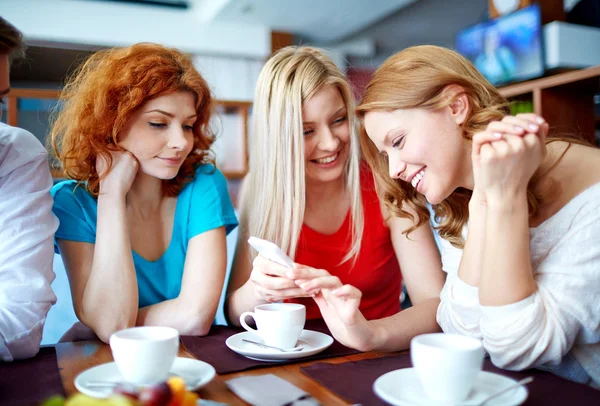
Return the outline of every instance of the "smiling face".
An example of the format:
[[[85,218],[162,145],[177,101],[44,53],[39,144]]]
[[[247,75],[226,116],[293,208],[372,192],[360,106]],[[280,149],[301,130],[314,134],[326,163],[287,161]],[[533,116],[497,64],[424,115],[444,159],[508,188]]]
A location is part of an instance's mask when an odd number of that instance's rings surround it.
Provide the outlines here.
[[[304,103],[302,113],[306,163],[306,183],[324,183],[338,180],[342,177],[349,154],[350,131],[346,106],[339,90],[335,86],[326,85],[314,94],[309,100]]]
[[[138,160],[140,165],[139,170],[143,173],[156,178],[165,180],[174,178],[178,173],[181,166],[193,147],[193,126],[196,120],[195,99],[193,93],[180,91],[164,95],[145,103],[131,118],[128,125],[121,135],[121,146],[132,153]]]
[[[470,144],[464,140],[460,126],[465,120],[466,110],[449,106],[436,111],[421,109],[401,109],[393,111],[372,111],[365,114],[364,123],[367,134],[380,152],[388,157],[390,177],[410,183],[432,204],[439,204],[451,194],[458,187],[472,188],[471,151]]]

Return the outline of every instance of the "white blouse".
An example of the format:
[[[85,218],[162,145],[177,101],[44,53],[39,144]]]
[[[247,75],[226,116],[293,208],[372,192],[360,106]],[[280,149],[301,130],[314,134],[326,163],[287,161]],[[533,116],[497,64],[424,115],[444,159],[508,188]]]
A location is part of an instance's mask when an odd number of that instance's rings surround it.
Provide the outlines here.
[[[485,347],[495,365],[507,369],[518,370],[534,367],[550,370],[569,379],[600,386],[600,183],[585,190],[538,227],[530,229],[530,242],[531,260],[537,291],[522,301],[504,306],[483,306],[479,304],[478,288],[469,285],[459,279],[457,274],[462,252],[447,241],[441,240],[440,247],[444,271],[448,274],[441,296],[441,301],[437,314],[437,320],[444,332],[464,334],[482,339]]]
[[[53,238],[59,222],[52,212],[53,201],[49,192],[52,185],[52,179],[48,167],[47,152],[38,140],[27,131],[0,123],[0,359],[4,361],[32,357],[38,352],[45,320],[47,312],[57,300],[50,286],[55,276],[53,270]]]

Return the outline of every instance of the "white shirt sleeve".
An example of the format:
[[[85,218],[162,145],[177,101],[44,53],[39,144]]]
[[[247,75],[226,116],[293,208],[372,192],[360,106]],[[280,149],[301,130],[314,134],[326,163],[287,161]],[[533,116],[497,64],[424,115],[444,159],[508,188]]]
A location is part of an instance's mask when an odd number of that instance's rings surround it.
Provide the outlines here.
[[[570,224],[568,219],[562,219],[567,225],[568,230],[548,252],[539,264],[534,264],[534,275],[537,285],[537,291],[531,296],[517,303],[495,307],[481,306],[481,329],[485,346],[495,365],[503,368],[519,370],[544,364],[558,365],[574,345],[581,346],[593,345],[600,342],[600,211],[596,210],[585,213],[577,213],[577,219]],[[583,365],[586,360],[580,359]]]
[[[32,357],[38,352],[46,315],[51,306],[57,301],[50,285],[55,276],[52,269],[53,259],[53,237],[59,222],[52,212],[52,198],[50,194],[52,179],[49,172],[46,151],[33,135],[23,130],[3,125],[0,129],[2,137],[0,145],[0,359],[4,361]],[[10,136],[5,136],[10,130]]]
[[[480,323],[481,314],[480,310],[478,294],[478,288],[467,284],[456,275],[448,274],[446,281],[440,297],[440,304],[437,311],[437,322],[445,333],[451,333],[465,335],[476,338],[481,338]]]
[[[467,284],[458,277],[458,270],[462,256],[463,250],[455,247],[445,240],[441,240],[439,245],[443,264],[443,270],[448,274],[440,296],[440,304],[437,311],[437,322],[445,333],[452,333],[470,336],[477,338],[481,338],[480,326],[480,311],[478,293],[478,288]],[[463,231],[463,235],[466,235],[466,227]]]

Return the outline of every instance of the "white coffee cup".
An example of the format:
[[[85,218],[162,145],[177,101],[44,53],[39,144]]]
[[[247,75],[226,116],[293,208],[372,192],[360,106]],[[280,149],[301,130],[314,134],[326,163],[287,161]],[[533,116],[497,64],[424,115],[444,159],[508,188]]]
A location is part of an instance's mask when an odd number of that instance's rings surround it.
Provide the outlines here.
[[[416,336],[411,341],[411,360],[425,392],[430,399],[440,402],[459,402],[466,399],[473,387],[476,378],[482,369],[484,354],[483,344],[481,340],[469,337],[453,334],[434,333]]]
[[[111,335],[109,341],[115,363],[126,382],[141,385],[158,383],[167,379],[171,368],[177,356],[179,347],[179,334],[177,330],[170,327],[147,326],[143,327],[135,327],[119,331]]]
[[[306,316],[306,309],[304,305],[292,303],[275,303],[260,305],[255,307],[254,312],[244,312],[240,317],[240,323],[246,330],[254,333],[263,339],[264,343],[268,345],[286,349],[295,347],[304,327]],[[246,322],[246,316],[251,316],[256,323],[257,329],[250,328]]]

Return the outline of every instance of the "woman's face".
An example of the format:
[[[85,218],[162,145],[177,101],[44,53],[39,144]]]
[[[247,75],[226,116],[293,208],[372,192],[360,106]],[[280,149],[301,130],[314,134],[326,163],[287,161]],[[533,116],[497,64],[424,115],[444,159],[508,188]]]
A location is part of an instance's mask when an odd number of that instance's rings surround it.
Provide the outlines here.
[[[422,109],[403,109],[392,111],[373,111],[366,113],[364,120],[366,132],[381,154],[387,156],[390,177],[404,181],[410,184],[432,204],[439,204],[457,188],[472,185],[472,175],[470,153],[470,145],[463,139],[460,125],[464,120],[464,115],[456,115],[452,107],[449,106],[437,111]]]
[[[349,154],[350,132],[346,107],[340,92],[335,86],[327,85],[322,88],[312,97],[304,103],[302,112],[305,147],[306,169],[306,183],[320,184],[338,180],[342,177]]]
[[[197,119],[194,93],[180,91],[161,96],[145,103],[133,116],[125,129],[121,134],[120,145],[134,155],[139,161],[139,168],[141,172],[159,179],[172,179],[177,175],[182,164],[193,148],[193,126]]]

